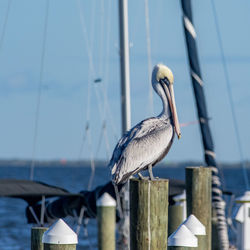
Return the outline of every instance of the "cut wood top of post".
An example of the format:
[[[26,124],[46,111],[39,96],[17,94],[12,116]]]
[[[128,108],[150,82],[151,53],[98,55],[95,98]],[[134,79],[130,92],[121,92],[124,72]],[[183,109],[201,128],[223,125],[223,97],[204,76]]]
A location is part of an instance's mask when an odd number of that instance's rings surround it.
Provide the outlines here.
[[[61,219],[59,219],[44,233],[42,239],[42,243],[53,244],[76,244],[78,243],[77,234]]]
[[[48,230],[48,227],[42,227],[36,226],[31,228],[33,230]]]
[[[96,205],[99,207],[114,207],[116,206],[116,202],[114,198],[112,196],[105,192],[97,201]]]
[[[186,226],[194,235],[206,235],[206,230],[204,225],[192,214],[182,223],[182,224]]]
[[[166,179],[157,177],[153,180],[147,179],[132,178],[130,180],[131,183],[131,181],[136,182],[145,183],[152,182],[150,183],[163,182],[169,182],[169,179]]]
[[[235,202],[238,203],[249,203],[250,201],[250,191],[246,191],[243,196],[236,198]]]
[[[186,169],[211,169],[211,167],[203,166],[190,166],[186,167]]]
[[[184,224],[180,225],[176,231],[169,236],[168,241],[168,246],[175,246],[192,247],[196,247],[198,246],[198,242],[197,238]]]

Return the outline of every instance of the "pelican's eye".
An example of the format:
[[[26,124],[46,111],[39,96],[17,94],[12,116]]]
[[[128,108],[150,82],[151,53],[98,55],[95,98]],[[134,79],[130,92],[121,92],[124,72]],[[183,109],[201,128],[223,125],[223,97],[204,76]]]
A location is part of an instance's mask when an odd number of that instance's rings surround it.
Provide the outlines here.
[[[163,83],[166,84],[168,87],[170,84],[170,83],[167,77],[160,79],[159,83],[160,82],[162,85]]]

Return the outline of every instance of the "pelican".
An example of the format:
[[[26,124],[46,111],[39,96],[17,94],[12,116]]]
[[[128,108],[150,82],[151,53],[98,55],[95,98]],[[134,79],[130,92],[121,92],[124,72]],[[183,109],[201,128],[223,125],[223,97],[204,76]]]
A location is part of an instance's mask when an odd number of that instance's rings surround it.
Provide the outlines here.
[[[115,184],[125,183],[131,175],[138,174],[140,178],[145,179],[139,172],[143,170],[148,169],[150,179],[155,180],[152,171],[152,167],[158,162],[163,159],[168,152],[173,142],[175,132],[180,140],[181,136],[175,101],[173,86],[174,77],[172,71],[166,66],[162,64],[158,64],[153,68],[151,83],[152,81],[152,87],[162,100],[163,108],[162,112],[156,117],[149,118],[142,121],[127,132],[124,135],[118,142],[113,152],[113,154],[109,164],[110,170],[112,167],[112,182]]]

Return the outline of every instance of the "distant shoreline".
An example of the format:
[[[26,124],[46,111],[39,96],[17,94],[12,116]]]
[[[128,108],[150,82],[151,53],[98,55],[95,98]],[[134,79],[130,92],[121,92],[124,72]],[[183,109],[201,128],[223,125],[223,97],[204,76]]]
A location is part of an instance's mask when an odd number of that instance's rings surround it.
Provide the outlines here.
[[[87,160],[78,161],[68,160],[37,160],[39,161],[35,161],[35,166],[38,167],[75,167],[88,168],[91,166],[91,162]],[[164,161],[156,165],[159,167],[178,168],[184,168],[187,166],[200,166],[204,165],[200,162],[191,161],[181,162],[168,162]],[[3,160],[4,159],[0,160],[0,167],[30,167],[32,162],[31,160],[23,160],[17,159]],[[218,164],[218,168],[222,167],[225,168],[240,168],[242,167],[240,163],[234,162],[235,163],[231,163],[225,162],[227,163],[220,163]],[[95,162],[94,160],[95,167],[100,167],[105,168],[108,164],[108,162],[103,160],[96,160]],[[246,162],[246,166],[248,170],[250,167],[250,162]]]

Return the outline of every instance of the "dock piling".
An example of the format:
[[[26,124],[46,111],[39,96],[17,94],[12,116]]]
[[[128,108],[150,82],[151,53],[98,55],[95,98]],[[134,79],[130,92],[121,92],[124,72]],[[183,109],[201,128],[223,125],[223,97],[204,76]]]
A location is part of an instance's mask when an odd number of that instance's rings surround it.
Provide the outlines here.
[[[179,226],[186,218],[186,193],[185,191],[181,194],[177,195],[173,197],[173,199],[175,202],[175,204],[173,205],[169,205],[168,210],[168,236],[170,236]]]
[[[161,250],[166,250],[167,248],[168,215],[168,187],[169,181],[165,179],[160,179],[152,181],[150,180],[145,180],[131,179],[130,182],[130,249],[133,250],[154,249]]]
[[[32,227],[31,230],[31,250],[44,250],[42,241],[43,233],[49,229],[45,227]]]
[[[107,193],[104,193],[97,201],[97,210],[98,232],[98,249],[101,250],[115,250],[115,239],[116,217],[116,200]]]
[[[172,234],[179,226],[183,221],[183,207],[179,205],[170,205],[168,209],[168,221],[169,219],[168,228],[168,236]]]
[[[187,216],[192,214],[196,216],[199,221],[204,225],[206,230],[205,245],[207,250],[211,250],[211,212],[212,208],[211,203],[211,169],[207,167],[186,167],[186,184],[187,206]]]

